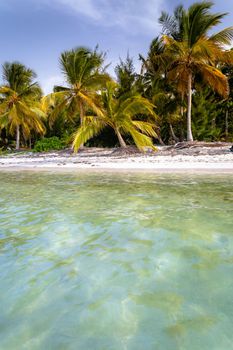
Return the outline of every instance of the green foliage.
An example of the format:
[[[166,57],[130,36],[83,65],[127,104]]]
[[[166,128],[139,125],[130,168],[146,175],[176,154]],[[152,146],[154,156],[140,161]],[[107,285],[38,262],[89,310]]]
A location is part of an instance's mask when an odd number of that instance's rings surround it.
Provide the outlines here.
[[[10,63],[6,62],[3,66],[3,75],[4,85],[0,87],[0,128],[5,129],[9,134],[13,136],[17,133],[16,142],[16,148],[20,148],[20,135],[21,133],[25,141],[31,138],[33,133],[43,134],[45,130],[43,122],[44,114],[40,107],[41,90],[38,84],[34,80],[36,75],[32,70],[17,62]]]
[[[5,62],[3,65],[3,71],[2,76],[3,80],[10,89],[18,93],[19,94],[36,95],[39,97],[41,97],[42,92],[37,82],[34,82],[37,76],[35,72],[29,68],[26,67],[22,64],[18,62]]]
[[[7,154],[8,154],[8,152],[4,147],[0,147],[0,156]]]
[[[153,148],[153,144],[152,137],[156,137],[157,135],[155,131],[155,122],[157,118],[156,114],[154,112],[154,105],[149,102],[149,101],[133,91],[131,93],[125,94],[118,98],[119,85],[113,82],[106,83],[106,89],[102,96],[104,110],[103,111],[103,116],[100,117],[96,116],[86,116],[84,119],[82,124],[74,135],[73,147],[76,152],[80,146],[95,136],[101,133],[106,126],[111,127],[115,132],[122,147],[126,147],[126,144],[122,136],[122,134],[130,135],[138,149],[143,150],[144,147],[149,147]],[[145,115],[147,117],[147,121],[142,120]]]
[[[215,141],[219,139],[221,133],[221,129],[216,125],[216,119],[218,114],[217,109],[217,104],[215,96],[210,89],[206,88],[205,89],[201,89],[194,94],[193,99],[193,135],[196,140]]]
[[[116,66],[115,71],[115,72],[119,86],[118,95],[120,96],[130,91],[134,88],[136,80],[136,75],[137,77],[133,63],[133,59],[129,57],[129,55],[128,54],[125,61],[121,60],[120,58],[120,63]]]
[[[96,115],[102,115],[102,112],[99,101],[99,96],[98,91],[102,89],[106,81],[110,79],[108,75],[104,73],[103,65],[105,56],[103,53],[98,53],[97,50],[93,51],[83,47],[79,47],[70,51],[66,51],[61,54],[60,61],[61,70],[67,83],[67,86],[54,86],[54,93],[49,95],[44,99],[47,106],[47,108],[52,106],[53,110],[49,116],[51,126],[58,116],[66,109],[65,117],[75,121],[76,118],[79,118],[81,123],[87,112],[90,108]]]
[[[33,150],[36,152],[44,152],[52,150],[60,150],[64,148],[65,146],[65,142],[59,139],[58,137],[54,136],[55,137],[45,138],[44,138],[36,142]]]
[[[163,12],[160,18],[160,22],[163,30],[163,39],[165,47],[160,56],[168,63],[167,67],[167,75],[170,80],[176,84],[178,91],[182,94],[187,94],[187,141],[193,141],[191,125],[192,90],[197,75],[201,76],[203,83],[210,87],[220,95],[227,98],[229,91],[229,87],[227,77],[223,74],[219,68],[219,63],[225,63],[233,60],[232,52],[226,50],[224,45],[230,45],[233,38],[233,27],[227,28],[218,33],[210,35],[210,31],[219,24],[226,14],[224,13],[211,13],[210,10],[214,3],[207,1],[196,2],[190,6],[187,10],[181,5],[175,9],[174,14],[170,16],[168,13]]]

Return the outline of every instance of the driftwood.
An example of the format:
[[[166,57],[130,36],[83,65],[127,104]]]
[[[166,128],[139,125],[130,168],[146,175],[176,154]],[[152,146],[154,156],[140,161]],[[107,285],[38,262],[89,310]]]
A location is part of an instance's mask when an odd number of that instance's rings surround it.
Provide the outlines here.
[[[112,151],[112,155],[117,156],[123,156],[139,154],[143,153],[140,150],[134,146],[129,146],[125,147],[120,147],[116,148]]]
[[[173,156],[178,155],[187,155],[191,156],[204,155],[216,155],[227,154],[231,153],[232,149],[232,143],[220,142],[210,142],[198,141],[194,141],[192,142],[180,142],[174,145],[169,146],[162,148],[159,149],[158,155],[169,155]]]
[[[201,147],[224,147],[229,145],[229,146],[233,145],[231,143],[221,142],[213,142],[197,141],[194,141],[190,142],[180,142],[172,146],[171,147],[171,148],[178,149],[192,148]]]

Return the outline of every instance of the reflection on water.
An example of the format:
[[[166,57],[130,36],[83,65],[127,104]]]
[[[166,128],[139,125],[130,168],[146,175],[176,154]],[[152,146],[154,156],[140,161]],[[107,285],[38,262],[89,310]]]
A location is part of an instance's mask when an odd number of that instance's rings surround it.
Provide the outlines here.
[[[72,174],[0,173],[0,299],[0,350],[35,349],[155,350],[185,350],[233,350],[232,326],[233,320],[233,216],[232,175],[222,176],[187,175],[105,174]]]

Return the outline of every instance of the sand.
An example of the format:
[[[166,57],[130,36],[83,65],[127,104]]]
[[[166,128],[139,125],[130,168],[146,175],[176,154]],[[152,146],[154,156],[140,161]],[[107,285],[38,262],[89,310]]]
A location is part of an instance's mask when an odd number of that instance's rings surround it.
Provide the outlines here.
[[[171,147],[165,146],[159,148],[158,152],[139,153],[132,149],[125,151],[118,149],[96,148],[85,148],[75,155],[68,150],[44,153],[22,152],[16,152],[6,155],[0,156],[0,170],[4,170],[8,169],[15,170],[19,170],[28,169],[32,170],[47,169],[87,170],[87,169],[120,171],[121,170],[138,171],[142,170],[159,171],[199,171],[220,172],[233,172],[233,152],[230,151],[230,144],[212,147],[194,146],[186,148],[181,146],[177,147],[175,146]]]

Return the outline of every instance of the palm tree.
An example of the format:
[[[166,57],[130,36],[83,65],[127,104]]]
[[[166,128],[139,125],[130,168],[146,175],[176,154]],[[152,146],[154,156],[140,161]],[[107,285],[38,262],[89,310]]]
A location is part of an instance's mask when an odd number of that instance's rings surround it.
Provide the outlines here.
[[[25,139],[29,138],[32,131],[43,134],[45,130],[42,120],[43,113],[40,109],[40,105],[39,100],[41,96],[41,90],[37,82],[33,82],[37,75],[32,70],[17,62],[10,63],[6,62],[3,66],[3,79],[6,84],[0,87],[0,128],[8,128],[10,135],[16,135],[16,149],[18,150],[20,146],[20,133],[22,132]]]
[[[115,68],[116,80],[119,85],[118,93],[119,97],[130,91],[134,89],[136,90],[137,88],[136,84],[137,82],[137,76],[133,62],[133,60],[128,53],[124,62],[120,57],[120,61]]]
[[[227,28],[215,34],[209,35],[209,31],[221,22],[222,18],[226,15],[225,13],[211,14],[210,10],[214,3],[207,1],[194,3],[186,11],[182,5],[177,8],[172,16],[163,12],[160,18],[160,22],[163,27],[163,39],[165,47],[164,56],[169,59],[168,76],[172,81],[177,81],[179,91],[183,93],[186,92],[188,97],[187,116],[187,141],[193,141],[191,125],[192,90],[196,74],[202,77],[203,81],[211,86],[217,92],[223,96],[228,96],[228,84],[227,77],[217,68],[217,64],[221,62],[232,62],[233,58],[232,53],[225,50],[225,45],[230,45],[233,37],[233,27]]]
[[[102,67],[104,61],[105,55],[97,52],[97,49],[92,51],[84,47],[78,47],[78,48],[62,53],[60,59],[60,66],[66,80],[67,86],[56,86],[53,93],[47,96],[47,104],[53,101],[55,106],[54,110],[50,115],[50,123],[53,123],[55,119],[62,110],[66,109],[68,115],[73,121],[79,113],[81,126],[88,110],[92,110],[97,116],[104,116],[100,104],[100,97],[98,93],[105,83],[109,78]]]
[[[156,116],[153,110],[154,106],[146,99],[134,92],[130,92],[118,98],[119,94],[119,85],[113,82],[108,82],[106,85],[106,90],[102,93],[103,105],[103,112],[101,116],[86,116],[82,124],[74,136],[73,146],[76,152],[79,149],[80,145],[99,133],[107,126],[113,128],[115,132],[121,147],[126,148],[127,146],[122,134],[129,134],[133,139],[137,147],[141,150],[146,146],[154,148],[153,143],[151,138],[157,136],[154,127],[154,120]],[[143,121],[138,118],[139,115],[147,116],[151,116],[151,121]]]
[[[173,127],[174,123],[176,126],[182,122],[183,112],[179,117],[178,108],[180,101],[175,84],[168,80],[167,75],[169,64],[169,58],[165,53],[165,47],[164,43],[159,36],[152,40],[146,59],[141,55],[139,56],[142,63],[142,69],[141,67],[143,93],[145,97],[149,98],[156,107],[156,111],[160,118],[160,126],[158,134],[158,139],[160,144],[164,145],[162,137],[164,133],[165,139],[171,134],[172,138],[176,143],[180,140],[175,134]],[[168,133],[168,126],[170,131]]]

